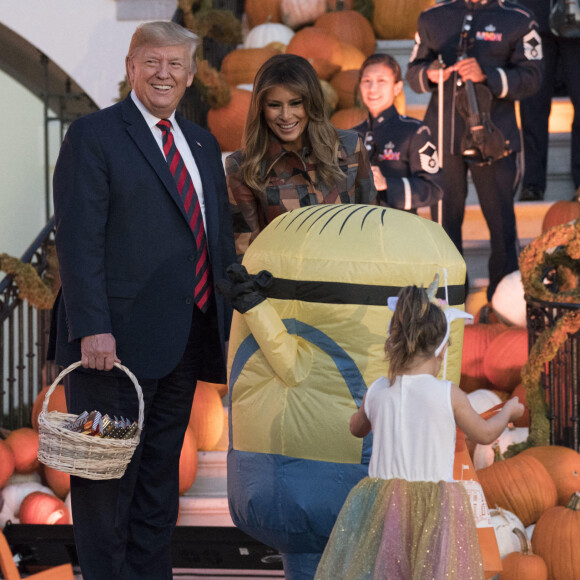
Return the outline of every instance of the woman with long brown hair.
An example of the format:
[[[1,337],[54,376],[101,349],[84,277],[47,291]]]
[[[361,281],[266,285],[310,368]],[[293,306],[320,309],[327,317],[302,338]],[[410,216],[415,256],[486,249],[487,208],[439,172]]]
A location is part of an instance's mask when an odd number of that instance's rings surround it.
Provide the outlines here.
[[[360,203],[375,204],[377,195],[367,154],[361,139],[356,132],[337,130],[329,121],[324,105],[324,97],[320,83],[313,68],[306,59],[296,55],[280,54],[271,58],[261,67],[256,76],[242,147],[226,159],[226,172],[235,230],[237,254],[241,255],[264,227],[276,217],[289,210],[310,205],[334,203]]]

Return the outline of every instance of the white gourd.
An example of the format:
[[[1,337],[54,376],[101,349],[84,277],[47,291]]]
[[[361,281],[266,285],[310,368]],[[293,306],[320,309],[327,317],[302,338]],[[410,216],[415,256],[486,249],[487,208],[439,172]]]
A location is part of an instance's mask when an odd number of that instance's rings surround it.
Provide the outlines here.
[[[281,23],[263,23],[251,29],[245,39],[243,45],[244,48],[262,48],[273,42],[279,42],[285,45],[287,45],[292,37],[295,33],[293,29]]]
[[[478,389],[467,394],[469,400],[471,405],[478,414],[481,414],[486,411],[501,403],[502,399],[490,389]]]
[[[288,26],[295,29],[303,25],[313,23],[321,15],[326,12],[326,0],[281,0],[282,21]]]

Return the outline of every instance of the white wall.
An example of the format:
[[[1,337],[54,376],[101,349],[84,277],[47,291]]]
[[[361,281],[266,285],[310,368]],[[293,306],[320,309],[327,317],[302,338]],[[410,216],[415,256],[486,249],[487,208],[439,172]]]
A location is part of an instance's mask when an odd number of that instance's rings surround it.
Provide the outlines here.
[[[43,103],[4,73],[0,71],[0,111],[5,112],[0,146],[0,252],[20,257],[46,223],[45,215],[43,127]],[[0,279],[4,278],[0,272]]]
[[[0,5],[0,22],[33,44],[73,78],[101,109],[113,103],[118,94],[118,84],[124,77],[124,59],[127,52],[131,35],[140,21],[117,21],[117,0],[1,0]]]

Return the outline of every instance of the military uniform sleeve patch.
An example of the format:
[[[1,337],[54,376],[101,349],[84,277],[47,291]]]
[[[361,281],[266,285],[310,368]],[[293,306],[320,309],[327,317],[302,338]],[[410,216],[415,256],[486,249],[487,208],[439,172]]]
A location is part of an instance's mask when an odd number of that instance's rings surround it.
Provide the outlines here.
[[[542,60],[543,56],[542,44],[540,36],[537,30],[532,30],[523,37],[523,42],[524,52],[526,59],[531,60]]]
[[[437,150],[435,146],[429,141],[417,152],[419,153],[420,163],[422,170],[428,173],[433,174],[437,173],[440,169]]]

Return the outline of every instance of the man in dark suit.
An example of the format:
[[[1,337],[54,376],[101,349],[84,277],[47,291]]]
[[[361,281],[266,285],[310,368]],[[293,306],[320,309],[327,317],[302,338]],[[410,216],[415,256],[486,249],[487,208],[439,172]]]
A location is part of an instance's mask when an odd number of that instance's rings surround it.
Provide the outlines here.
[[[214,289],[213,282],[225,277],[225,268],[235,260],[232,226],[220,149],[211,134],[174,113],[177,105],[194,77],[198,36],[172,22],[154,22],[139,26],[132,39],[125,66],[133,91],[124,101],[74,122],[65,137],[54,173],[55,236],[63,287],[54,307],[49,356],[62,366],[81,360],[83,366],[67,375],[67,401],[69,413],[93,411],[137,419],[137,396],[132,382],[113,364],[119,360],[137,376],[144,394],[145,420],[141,440],[123,478],[100,481],[71,476],[72,508],[77,550],[84,580],[171,579],[170,543],[178,512],[179,459],[197,380],[226,382],[225,347],[232,313]]]

